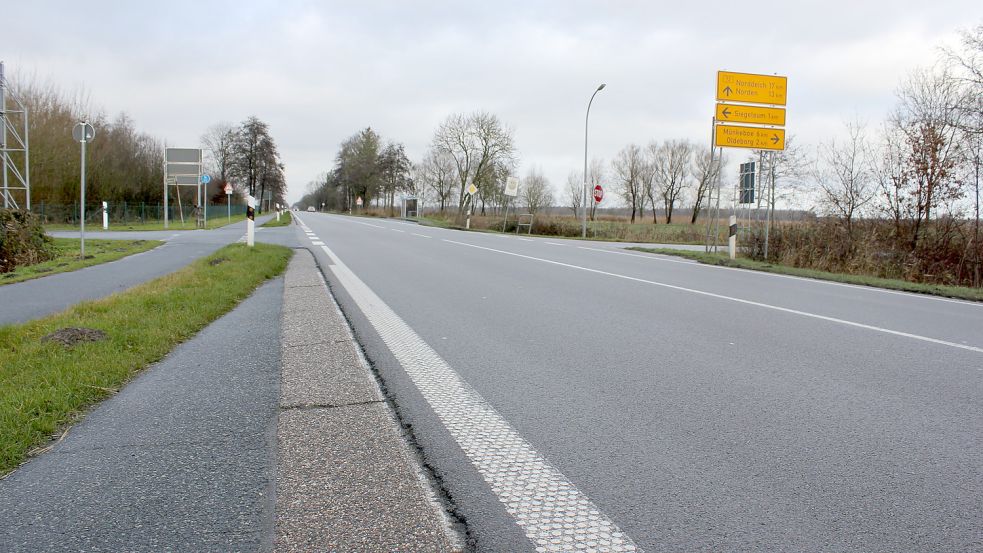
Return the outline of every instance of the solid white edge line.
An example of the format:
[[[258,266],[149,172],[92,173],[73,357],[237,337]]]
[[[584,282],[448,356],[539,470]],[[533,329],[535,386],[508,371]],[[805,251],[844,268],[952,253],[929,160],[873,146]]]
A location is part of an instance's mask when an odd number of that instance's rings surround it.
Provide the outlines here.
[[[581,266],[557,261],[450,240],[441,239],[445,242],[494,252],[546,263],[613,277],[667,288],[754,306],[826,321],[875,331],[980,353],[983,353],[983,348],[976,347],[919,335],[898,331],[837,318],[743,299],[659,282]]]
[[[617,552],[637,552],[642,550],[595,506],[592,501],[541,455],[407,324],[327,247],[321,246],[331,262],[329,268],[357,305],[460,448],[528,538],[537,546],[535,551],[607,550]]]
[[[671,259],[665,257],[672,254],[654,253],[633,253],[610,250],[600,248],[578,247],[582,249],[626,256],[644,258],[663,262],[682,263],[697,266],[702,268],[735,271],[770,277],[788,279],[824,285],[844,287],[867,292],[873,292],[889,294],[910,298],[938,301],[976,307],[983,307],[983,302],[976,302],[896,290],[892,290],[873,286],[866,286],[798,276],[781,274],[736,267],[728,267],[701,263],[695,260]]]

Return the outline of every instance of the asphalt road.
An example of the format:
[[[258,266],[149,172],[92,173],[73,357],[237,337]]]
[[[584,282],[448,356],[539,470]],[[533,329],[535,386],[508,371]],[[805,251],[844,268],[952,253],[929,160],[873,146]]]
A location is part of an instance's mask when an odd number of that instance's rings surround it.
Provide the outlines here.
[[[551,535],[580,540],[581,523],[549,510],[570,493],[588,509],[582,518],[589,539],[621,530],[625,551],[633,544],[646,551],[983,551],[983,312],[978,304],[710,266],[580,242],[458,232],[388,221],[304,213],[299,218],[310,227],[309,243],[367,353],[435,472],[468,526],[479,551],[532,551]],[[529,452],[507,458],[497,453],[504,443]],[[545,510],[562,522],[553,528],[535,517]],[[477,413],[485,423],[462,422],[462,413]],[[553,492],[535,492],[541,474]]]
[[[66,273],[60,273],[19,283],[0,286],[0,325],[24,322],[63,310],[81,301],[97,299],[178,270],[196,259],[206,256],[226,245],[235,242],[244,236],[246,225],[245,221],[207,231],[86,232],[88,239],[161,240],[167,243],[151,250],[106,263]],[[277,243],[287,240],[292,242],[294,233],[282,227],[258,228],[256,240]],[[53,236],[78,237],[78,232],[54,232]],[[258,226],[273,216],[264,216],[257,219]]]
[[[265,284],[236,308],[128,383],[120,392],[91,410],[51,451],[33,459],[0,482],[0,552],[151,551],[267,551],[273,548],[274,482],[276,463],[276,431],[280,382],[280,314],[284,280],[278,279]]]

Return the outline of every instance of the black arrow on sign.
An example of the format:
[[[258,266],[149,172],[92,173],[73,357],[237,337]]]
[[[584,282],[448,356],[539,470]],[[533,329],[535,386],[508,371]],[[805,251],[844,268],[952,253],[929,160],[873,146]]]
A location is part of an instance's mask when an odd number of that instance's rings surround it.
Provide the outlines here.
[[[731,94],[732,90],[729,86],[728,86],[723,89],[724,94],[728,96]]]
[[[725,107],[721,113],[725,118],[729,118],[729,112],[727,107]]]
[[[778,135],[774,135],[771,139],[771,141],[773,142],[776,146],[780,139]]]

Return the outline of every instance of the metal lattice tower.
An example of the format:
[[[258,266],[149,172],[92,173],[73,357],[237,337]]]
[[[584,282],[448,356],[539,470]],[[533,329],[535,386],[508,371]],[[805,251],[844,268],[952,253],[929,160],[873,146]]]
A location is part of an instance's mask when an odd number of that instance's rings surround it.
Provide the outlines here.
[[[0,180],[0,193],[4,208],[21,208],[17,198],[22,198],[25,209],[31,210],[29,163],[29,133],[28,112],[26,108],[11,92],[5,75],[3,62],[0,62],[0,160],[2,164]]]

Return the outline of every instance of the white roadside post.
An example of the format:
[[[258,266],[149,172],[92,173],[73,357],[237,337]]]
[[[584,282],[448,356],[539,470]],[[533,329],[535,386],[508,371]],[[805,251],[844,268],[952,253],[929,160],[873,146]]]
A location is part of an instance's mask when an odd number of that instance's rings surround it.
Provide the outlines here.
[[[279,222],[281,213],[280,210],[280,206],[277,202],[277,204],[275,204],[276,210],[276,221]]]
[[[250,248],[254,246],[254,242],[255,224],[254,219],[255,199],[251,194],[247,198],[247,244]]]
[[[729,255],[730,259],[735,259],[736,255],[736,246],[737,224],[737,220],[735,215],[731,215],[729,219],[729,234],[728,245]]]
[[[109,223],[108,210],[108,204],[105,200],[102,203],[102,224],[103,230],[108,230]]]

